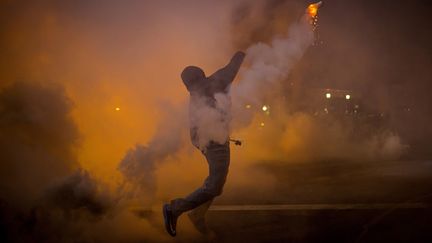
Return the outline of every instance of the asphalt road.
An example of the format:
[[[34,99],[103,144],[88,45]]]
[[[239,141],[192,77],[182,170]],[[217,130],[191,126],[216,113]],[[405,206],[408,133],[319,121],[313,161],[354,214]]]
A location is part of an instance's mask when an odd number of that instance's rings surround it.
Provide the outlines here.
[[[432,201],[432,160],[411,160],[409,161],[387,161],[365,162],[327,161],[296,164],[289,164],[282,162],[264,162],[256,165],[256,169],[273,176],[275,180],[272,187],[258,193],[253,188],[245,189],[230,187],[229,180],[223,195],[216,203],[223,204],[317,204],[327,203],[334,204],[373,203],[395,203]]]
[[[426,160],[417,161],[357,162],[336,161],[304,164],[263,163],[256,166],[274,176],[277,182],[270,191],[257,193],[245,191],[241,196],[236,188],[229,188],[210,210],[207,218],[209,226],[216,234],[215,242],[408,242],[432,242],[432,161]],[[203,237],[202,242],[209,241]]]
[[[348,209],[346,210],[311,210],[239,211],[209,211],[208,216],[209,227],[215,231],[216,237],[216,242],[378,242],[432,242],[432,209]]]
[[[271,188],[254,192],[254,188],[237,188],[229,185],[229,179],[223,195],[214,202],[207,215],[208,227],[214,231],[214,238],[189,236],[181,231],[187,222],[187,217],[182,217],[178,237],[168,239],[174,242],[292,242],[298,243],[315,242],[407,242],[411,243],[422,242],[432,242],[432,160],[407,160],[403,161],[356,162],[336,161],[327,161],[298,164],[289,164],[282,162],[268,162],[258,163],[255,168],[272,176],[275,180]]]

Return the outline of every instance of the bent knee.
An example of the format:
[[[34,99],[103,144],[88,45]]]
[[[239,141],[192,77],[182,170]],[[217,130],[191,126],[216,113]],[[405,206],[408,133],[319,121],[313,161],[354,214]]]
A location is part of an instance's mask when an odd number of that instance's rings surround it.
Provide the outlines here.
[[[207,193],[213,196],[214,197],[221,195],[223,191],[223,186],[224,188],[225,181],[216,183],[211,183],[207,184],[205,190],[206,188]]]

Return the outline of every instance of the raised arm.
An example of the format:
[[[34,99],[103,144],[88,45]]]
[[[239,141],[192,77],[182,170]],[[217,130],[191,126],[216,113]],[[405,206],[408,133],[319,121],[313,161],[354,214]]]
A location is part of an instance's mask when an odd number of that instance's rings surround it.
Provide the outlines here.
[[[211,79],[217,82],[224,87],[225,87],[232,83],[242,63],[245,56],[245,52],[237,51],[226,66],[220,69],[210,76],[210,80]]]

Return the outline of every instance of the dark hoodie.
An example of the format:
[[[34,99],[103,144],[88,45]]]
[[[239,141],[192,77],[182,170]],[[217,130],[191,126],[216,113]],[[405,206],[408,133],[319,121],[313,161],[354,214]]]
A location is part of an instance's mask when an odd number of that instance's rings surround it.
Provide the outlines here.
[[[221,119],[225,122],[229,119],[226,115],[230,113],[227,107],[222,108],[217,105],[217,101],[214,95],[219,93],[228,95],[229,89],[243,61],[245,54],[239,51],[235,53],[235,54],[227,65],[220,69],[210,76],[206,77],[203,71],[199,67],[189,66],[184,69],[181,75],[182,80],[190,94],[191,97],[190,102],[190,115],[191,125],[190,132],[192,143],[198,148],[203,149],[200,145],[199,140],[200,134],[198,124],[194,121],[193,117],[201,116],[195,108],[204,105],[211,109],[217,109],[221,115]],[[227,126],[225,130],[229,130]],[[226,140],[228,140],[227,136]]]

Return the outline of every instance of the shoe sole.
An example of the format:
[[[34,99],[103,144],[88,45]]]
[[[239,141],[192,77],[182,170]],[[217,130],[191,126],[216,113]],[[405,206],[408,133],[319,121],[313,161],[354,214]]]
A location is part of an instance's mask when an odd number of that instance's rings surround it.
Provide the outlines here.
[[[170,220],[171,222],[171,218],[168,211],[168,206],[169,205],[165,204],[162,209],[163,213],[164,221],[166,230],[170,236],[171,235],[172,237],[176,236],[176,231],[172,229],[172,226]]]

